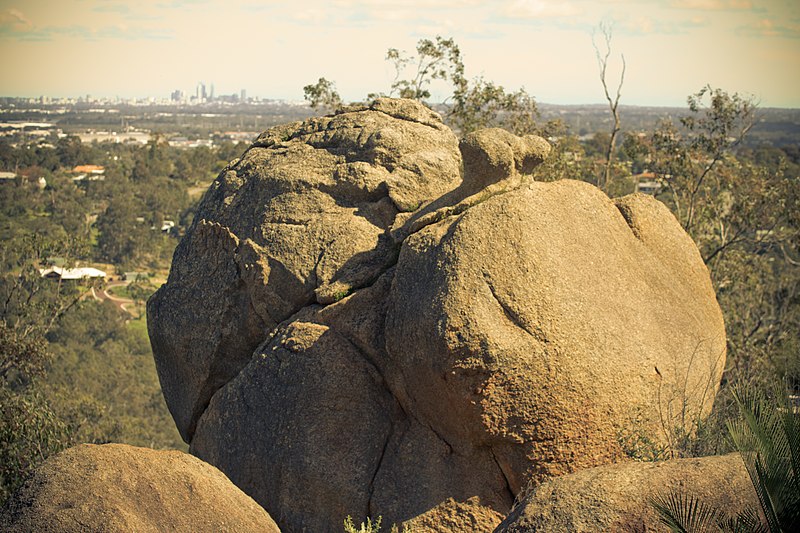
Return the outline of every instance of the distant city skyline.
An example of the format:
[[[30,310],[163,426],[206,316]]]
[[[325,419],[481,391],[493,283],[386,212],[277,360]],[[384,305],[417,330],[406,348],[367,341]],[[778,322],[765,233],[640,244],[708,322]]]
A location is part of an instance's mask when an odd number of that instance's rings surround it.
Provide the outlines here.
[[[275,0],[141,0],[135,3],[112,0],[0,0],[0,47],[5,75],[0,80],[0,96],[40,97],[152,97],[169,100],[176,90],[194,96],[200,82],[217,95],[246,95],[268,99],[303,100],[302,87],[322,77],[332,80],[345,100],[361,100],[370,92],[388,91],[395,73],[384,57],[390,46],[412,53],[419,38],[453,37],[461,50],[468,77],[482,76],[513,91],[522,86],[540,102],[558,104],[603,103],[591,33],[603,22],[613,25],[610,79],[617,77],[623,53],[627,67],[621,102],[625,105],[684,106],[687,96],[707,84],[754,97],[765,107],[800,107],[800,4],[794,0],[497,0],[307,0],[301,3]],[[439,101],[450,93],[446,86],[434,85],[432,101]]]

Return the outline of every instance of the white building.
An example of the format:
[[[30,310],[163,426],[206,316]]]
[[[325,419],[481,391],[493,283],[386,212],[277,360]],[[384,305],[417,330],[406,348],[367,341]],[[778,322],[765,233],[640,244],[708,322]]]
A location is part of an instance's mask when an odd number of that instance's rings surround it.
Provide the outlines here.
[[[56,266],[52,266],[45,269],[39,269],[41,276],[52,279],[71,280],[106,278],[106,273],[98,269],[90,267],[82,267],[69,269]]]

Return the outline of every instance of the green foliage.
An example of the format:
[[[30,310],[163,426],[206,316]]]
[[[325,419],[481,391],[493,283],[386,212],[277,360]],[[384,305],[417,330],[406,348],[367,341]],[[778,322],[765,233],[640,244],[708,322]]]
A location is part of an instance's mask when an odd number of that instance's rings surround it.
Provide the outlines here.
[[[784,375],[800,384],[800,365],[797,361],[797,340],[800,330],[800,190],[797,166],[784,150],[741,150],[740,145],[756,123],[756,105],[752,99],[707,86],[688,98],[688,113],[676,123],[671,120],[662,121],[650,137],[627,135],[623,143],[623,153],[638,170],[651,170],[663,188],[657,197],[666,204],[696,243],[711,272],[713,282],[725,319],[728,338],[728,380],[753,379],[763,384]]]
[[[390,96],[396,96],[424,101],[431,97],[430,86],[433,81],[441,81],[451,85],[453,93],[444,101],[449,104],[446,117],[451,127],[463,134],[485,127],[500,127],[519,135],[544,132],[536,123],[540,115],[534,99],[523,87],[514,92],[508,92],[503,87],[481,77],[470,81],[465,76],[465,68],[459,47],[452,38],[437,36],[434,40],[422,39],[417,42],[416,56],[409,56],[394,48],[388,50],[386,59],[393,63],[396,75],[391,87]],[[551,129],[554,125],[550,124],[545,127]],[[377,96],[371,93],[370,98]]]
[[[61,243],[54,243],[39,236],[34,235],[21,239],[12,240],[0,253],[0,263],[3,269],[0,273],[0,320],[13,335],[14,342],[32,342],[46,334],[63,315],[77,303],[83,291],[88,288],[89,282],[69,283],[42,278],[38,269],[40,265],[44,265],[47,257],[58,256],[67,258],[67,267],[71,262],[72,254],[83,246],[80,241],[68,241]]]
[[[726,155],[743,140],[755,123],[755,105],[752,100],[707,86],[697,93],[688,97],[689,114],[680,119],[683,130],[678,130],[671,121],[664,121],[654,134],[652,140],[654,151],[654,170],[670,193],[665,196],[685,229],[694,236],[701,232],[703,223],[710,212],[719,212],[721,208],[720,186],[725,186],[718,181],[725,176],[725,172],[716,172],[724,163]]]
[[[54,413],[46,397],[35,386],[30,386],[20,392],[13,391],[3,384],[0,388],[0,506],[17,489],[36,466],[50,455],[63,449],[70,444],[69,426]]]
[[[348,515],[344,520],[344,533],[379,533],[381,525],[382,517],[378,517],[374,523],[369,516],[366,518],[366,522],[362,522],[358,528],[354,524],[352,518]],[[397,525],[393,524],[390,530],[391,533],[399,533],[400,531]],[[404,533],[412,533],[412,531],[409,527],[404,525],[402,531]]]
[[[77,306],[48,336],[53,357],[46,383],[46,391],[59,415],[71,421],[75,434],[75,440],[81,442],[113,441],[155,448],[185,448],[173,423],[162,395],[146,330],[143,319],[128,321],[128,317],[109,302],[86,301]]]
[[[461,57],[460,49],[452,38],[444,38],[437,36],[434,40],[428,39],[420,39],[416,47],[417,57],[407,55],[395,48],[391,48],[387,51],[386,60],[392,62],[396,73],[389,96],[395,96],[423,101],[431,97],[429,86],[433,80],[440,80],[449,82],[457,88],[465,83],[464,74],[464,67]]]
[[[736,449],[741,455],[758,497],[760,512],[750,507],[734,517],[727,516],[724,511],[711,506],[692,495],[686,495],[675,492],[654,497],[650,503],[658,514],[661,522],[675,532],[721,531],[732,532],[767,532],[792,531],[800,521],[800,416],[783,392],[776,390],[774,399],[770,399],[760,391],[751,387],[736,387],[733,395],[739,410],[739,418],[728,423],[728,429]]]
[[[762,512],[770,531],[788,531],[800,522],[800,421],[794,406],[785,397],[779,402],[771,401],[762,393],[755,389],[743,387],[736,390],[734,396],[741,413],[740,418],[729,423],[728,428],[734,444],[742,457],[756,492]]]
[[[92,147],[82,144],[80,137],[69,135],[61,138],[56,142],[55,151],[59,160],[60,166],[70,168],[79,165],[84,164],[94,157]]]
[[[97,243],[101,258],[110,262],[126,265],[134,263],[148,251],[150,232],[150,226],[143,221],[137,220],[142,206],[132,194],[114,196],[106,209],[98,218],[96,226],[99,233]]]
[[[326,109],[330,111],[335,111],[342,107],[342,101],[340,96],[336,90],[334,83],[321,76],[316,84],[310,84],[303,87],[305,101],[309,101],[310,105],[313,109],[319,108]]]
[[[51,140],[55,147],[29,145],[13,147],[0,138],[0,168],[16,169],[21,176],[16,184],[3,183],[3,193],[0,197],[0,242],[37,234],[52,242],[63,242],[69,239],[90,242],[97,238],[100,246],[76,255],[83,259],[91,258],[110,261],[131,267],[137,264],[157,265],[169,260],[177,240],[158,231],[165,219],[177,221],[184,225],[191,222],[192,201],[187,191],[199,183],[208,183],[228,161],[243,151],[244,145],[225,142],[215,149],[205,147],[189,150],[174,148],[157,135],[145,146],[120,143],[81,144],[77,136]],[[81,164],[102,164],[106,170],[103,181],[73,181],[72,164],[76,161]],[[40,174],[47,179],[47,187],[42,191],[35,180]]]
[[[353,522],[351,517],[348,515],[344,520],[344,529],[345,533],[377,533],[380,531],[381,517],[378,517],[374,524],[369,516],[366,519],[366,523],[362,522],[359,528],[357,529]]]
[[[156,291],[157,287],[153,286],[148,278],[139,277],[128,284],[120,287],[124,290],[121,296],[132,300],[137,307],[144,305],[149,297]]]
[[[453,97],[453,102],[448,114],[448,118],[452,126],[459,131],[466,133],[485,127],[500,127],[519,135],[538,132],[536,121],[539,115],[535,100],[522,88],[512,93],[507,92],[503,87],[479,77],[472,81],[457,87]]]
[[[679,493],[671,493],[664,497],[655,499],[650,503],[658,514],[660,521],[674,532],[683,533],[696,533],[708,531],[719,522],[719,510],[696,498]]]
[[[438,36],[433,39],[419,39],[414,56],[393,47],[387,51],[386,60],[392,63],[396,74],[388,93],[370,93],[367,97],[368,101],[383,96],[407,98],[424,102],[431,97],[431,86],[435,81],[450,85],[453,94],[444,99],[447,109],[445,116],[451,127],[463,134],[485,127],[501,127],[519,135],[534,133],[549,135],[560,126],[556,123],[549,123],[544,126],[538,125],[539,112],[533,97],[523,88],[510,93],[501,86],[479,77],[471,81],[465,77],[465,68],[459,47],[452,38]],[[304,95],[313,108],[319,107],[338,109],[342,103],[333,83],[321,77],[318,82],[304,87]]]
[[[0,253],[2,272],[0,279],[0,431],[0,498],[5,499],[39,463],[49,455],[78,442],[106,442],[110,440],[151,447],[183,447],[162,397],[146,332],[143,328],[129,328],[123,315],[111,303],[99,304],[92,299],[80,299],[90,287],[88,282],[62,281],[42,278],[38,270],[48,256],[65,257],[65,266],[70,266],[75,254],[85,254],[85,248],[75,241],[53,242],[37,236],[9,240]],[[143,285],[139,289],[141,296],[148,289]]]
[[[64,252],[60,248],[39,238],[32,237],[24,240],[12,241],[2,254],[3,273],[0,277],[0,376],[0,503],[16,489],[35,466],[49,455],[69,445],[71,435],[68,425],[56,415],[40,384],[51,358],[45,336],[65,313],[75,305],[80,295],[77,288],[41,278],[36,268],[39,259],[50,253]]]
[[[65,137],[40,146],[12,146],[0,138],[0,167],[17,171],[22,177],[15,183],[3,183],[0,206],[0,500],[5,499],[35,466],[49,455],[78,442],[120,442],[157,448],[172,447],[185,448],[169,415],[160,389],[143,317],[133,321],[109,303],[101,304],[84,296],[92,283],[43,279],[39,273],[50,257],[62,257],[65,268],[93,258],[106,258],[122,265],[152,264],[163,269],[177,240],[158,231],[163,219],[180,220],[191,208],[187,188],[210,180],[214,170],[242,151],[242,146],[224,142],[217,150],[178,151],[157,137],[145,146],[109,143],[85,145],[76,137]],[[73,181],[71,167],[78,164],[100,164],[106,167],[105,181]],[[154,289],[146,280],[128,287],[133,300],[143,300]],[[45,176],[48,185],[43,191],[33,178]]]
[[[626,456],[639,461],[658,461],[668,459],[668,446],[655,439],[650,433],[649,426],[640,410],[632,419],[627,421],[618,431],[617,438],[619,444],[623,452]]]
[[[0,324],[0,379],[5,386],[16,388],[23,387],[34,379],[44,374],[48,358],[45,341],[40,335],[20,335],[3,320]]]
[[[350,290],[344,290],[336,292],[332,296],[333,302],[337,302],[345,298],[350,294]]]

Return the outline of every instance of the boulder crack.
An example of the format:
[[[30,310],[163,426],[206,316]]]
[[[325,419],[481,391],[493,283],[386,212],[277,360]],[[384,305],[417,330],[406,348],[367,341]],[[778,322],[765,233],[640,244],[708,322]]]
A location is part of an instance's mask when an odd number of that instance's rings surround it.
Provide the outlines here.
[[[505,491],[512,505],[515,501],[516,497],[511,487],[511,484],[509,478],[498,459],[493,449],[489,447],[489,451],[491,455],[493,460],[497,466],[505,482]]]
[[[369,484],[369,494],[367,502],[366,511],[367,512],[366,516],[372,516],[372,503],[375,487],[375,481],[380,471],[390,443],[395,432],[395,424],[393,422],[391,427],[387,434],[383,444],[381,454],[378,460]]]
[[[547,343],[548,341],[542,332],[529,326],[520,316],[517,312],[510,307],[498,294],[487,273],[483,273],[484,280],[492,296],[503,311],[505,316],[510,322],[536,340],[541,343]]]
[[[634,223],[633,219],[633,215],[629,206],[625,205],[615,201],[614,204],[617,209],[621,215],[634,236],[640,241],[642,241],[642,237],[641,233]]]
[[[380,113],[384,115],[388,116],[394,119],[413,123],[422,125],[436,130],[442,129],[430,123],[417,120],[405,115],[395,114],[390,113],[386,111],[379,109],[369,108],[370,111]]]

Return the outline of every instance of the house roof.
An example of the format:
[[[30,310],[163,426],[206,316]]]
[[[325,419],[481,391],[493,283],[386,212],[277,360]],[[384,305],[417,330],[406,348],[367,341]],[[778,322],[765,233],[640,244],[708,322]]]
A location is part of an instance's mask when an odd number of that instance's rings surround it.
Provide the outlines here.
[[[632,178],[642,180],[652,180],[656,179],[656,174],[653,172],[647,171],[642,173],[638,174],[632,176]]]
[[[71,170],[76,173],[90,173],[99,174],[104,173],[105,170],[103,166],[97,165],[78,165]]]
[[[40,269],[40,273],[42,277],[50,277],[59,278],[63,280],[73,279],[102,278],[106,277],[106,273],[98,269],[90,267],[84,267],[68,269],[56,266],[54,266],[44,269]]]

